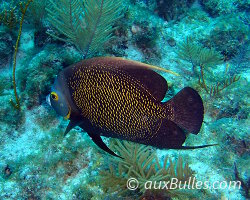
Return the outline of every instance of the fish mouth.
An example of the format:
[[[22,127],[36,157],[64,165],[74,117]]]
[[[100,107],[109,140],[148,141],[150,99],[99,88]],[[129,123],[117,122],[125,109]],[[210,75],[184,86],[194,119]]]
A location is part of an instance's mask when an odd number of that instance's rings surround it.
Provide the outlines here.
[[[47,95],[46,97],[46,101],[51,107],[50,95]]]
[[[66,120],[68,120],[70,118],[71,114],[71,107],[67,107],[69,108],[69,112],[68,113],[64,118]]]

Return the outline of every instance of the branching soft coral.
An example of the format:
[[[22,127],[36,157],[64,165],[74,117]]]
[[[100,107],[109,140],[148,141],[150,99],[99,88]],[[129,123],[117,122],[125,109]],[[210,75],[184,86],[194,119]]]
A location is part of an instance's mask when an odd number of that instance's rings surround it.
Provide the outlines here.
[[[90,53],[95,53],[102,50],[105,43],[111,39],[114,28],[113,26],[115,21],[119,18],[122,8],[122,1],[106,0],[86,0],[82,1],[78,0],[59,0],[55,2],[54,0],[49,0],[50,5],[47,9],[48,13],[49,21],[59,34],[66,36],[66,40],[62,37],[55,34],[49,33],[52,36],[57,39],[72,43],[82,52],[84,57],[87,57]]]
[[[193,172],[187,163],[184,164],[181,157],[176,161],[166,156],[162,166],[155,153],[151,148],[151,147],[126,141],[114,140],[111,145],[111,149],[115,151],[119,155],[125,159],[112,158],[114,165],[109,164],[109,169],[100,172],[101,178],[101,182],[103,186],[104,190],[107,190],[111,192],[117,192],[121,195],[127,194],[129,191],[127,188],[127,180],[131,177],[136,178],[139,182],[139,188],[138,190],[139,194],[143,194],[146,192],[145,183],[149,181],[155,182],[172,180],[170,178],[176,178],[180,181],[184,181],[189,179],[193,177]]]
[[[6,26],[11,30],[15,28],[17,26],[18,22],[18,18],[17,14],[16,7],[12,7],[11,9],[7,10],[6,9],[0,13],[0,24],[4,24]]]
[[[223,63],[223,59],[222,55],[213,49],[209,49],[201,46],[195,43],[194,42],[192,38],[188,37],[185,41],[180,44],[179,47],[178,55],[180,58],[189,62],[193,65],[193,68],[203,65],[209,67],[217,65]]]
[[[220,92],[240,79],[240,75],[236,75],[230,76],[223,81],[215,83],[217,84],[210,86],[209,87],[206,83],[204,70],[208,68],[209,67],[215,66],[223,63],[223,58],[221,54],[213,49],[209,49],[205,47],[203,47],[193,42],[192,38],[188,38],[179,46],[179,50],[178,54],[179,58],[180,58],[187,61],[191,63],[193,68],[193,71],[195,71],[195,68],[199,68],[200,72],[199,77],[199,84],[210,96],[210,97],[218,95]]]

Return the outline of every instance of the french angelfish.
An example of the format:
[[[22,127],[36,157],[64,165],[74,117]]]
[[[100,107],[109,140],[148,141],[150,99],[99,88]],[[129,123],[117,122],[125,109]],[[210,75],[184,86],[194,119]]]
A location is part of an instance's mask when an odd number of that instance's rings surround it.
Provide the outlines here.
[[[85,130],[95,143],[102,149],[112,155],[117,156],[112,150],[110,150],[102,140],[100,136],[112,137],[152,146],[162,149],[191,149],[207,147],[212,145],[194,146],[182,146],[186,138],[185,132],[189,132],[197,135],[203,122],[204,109],[202,100],[198,93],[193,89],[189,87],[185,87],[170,100],[166,102],[161,102],[165,96],[168,88],[167,81],[152,69],[167,71],[161,68],[134,61],[126,60],[122,58],[104,57],[99,57],[85,60],[66,68],[60,72],[56,79],[51,92],[47,99],[58,114],[70,120],[70,122],[65,132],[65,136],[72,128],[78,126]]]

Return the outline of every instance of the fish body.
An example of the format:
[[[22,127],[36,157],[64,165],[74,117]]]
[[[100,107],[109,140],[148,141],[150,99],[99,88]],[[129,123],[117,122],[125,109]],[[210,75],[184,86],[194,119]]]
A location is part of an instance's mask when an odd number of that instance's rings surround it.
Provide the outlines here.
[[[113,155],[115,155],[102,141],[100,136],[112,137],[131,141],[161,148],[186,148],[182,146],[186,138],[184,130],[195,134],[199,133],[202,124],[204,110],[201,98],[197,92],[191,88],[187,87],[180,91],[174,98],[167,102],[162,102],[167,90],[167,81],[160,75],[151,69],[156,67],[141,63],[120,58],[104,57],[90,59],[85,60],[69,67],[60,72],[52,89],[50,100],[52,107],[61,115],[70,120],[70,122],[65,133],[68,133],[74,126],[79,126],[85,130],[96,144],[104,150]]]

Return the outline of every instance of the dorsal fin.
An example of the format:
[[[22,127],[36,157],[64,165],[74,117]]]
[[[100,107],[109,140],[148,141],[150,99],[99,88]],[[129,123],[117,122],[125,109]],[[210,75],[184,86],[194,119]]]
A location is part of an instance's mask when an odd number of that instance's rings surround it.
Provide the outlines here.
[[[152,70],[158,70],[163,71],[177,75],[179,74],[177,74],[168,70],[158,67],[142,63],[135,61],[127,60],[123,58],[113,57],[96,57],[98,58],[94,58],[82,61],[79,65],[95,66],[99,65],[109,67],[115,69],[123,70],[131,76],[135,78],[140,82],[142,83],[144,87],[146,87],[151,94],[159,101],[162,101],[165,96],[166,93],[168,88],[167,82],[161,75],[154,71]]]
[[[179,74],[170,70],[168,70],[158,66],[151,65],[144,63],[136,61],[130,60],[124,59],[126,58],[118,57],[105,57],[103,58],[108,58],[112,60],[116,60],[121,62],[125,61],[124,66],[129,65],[137,66],[138,68],[142,68],[151,70],[155,70],[164,72],[172,74],[176,76],[180,76]]]
[[[162,101],[164,98],[168,89],[168,85],[167,82],[161,75],[150,69],[145,68],[144,69],[142,65],[137,65],[137,63],[128,63],[128,65],[122,66],[123,68],[122,70],[126,71],[129,75],[135,78],[145,86],[149,91],[158,101]]]

